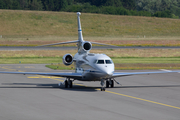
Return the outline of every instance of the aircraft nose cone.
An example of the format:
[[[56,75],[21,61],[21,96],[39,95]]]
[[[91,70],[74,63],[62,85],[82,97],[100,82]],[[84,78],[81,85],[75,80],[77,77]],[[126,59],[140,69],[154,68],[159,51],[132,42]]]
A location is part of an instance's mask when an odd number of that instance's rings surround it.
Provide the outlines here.
[[[107,75],[111,76],[113,73],[114,72],[109,71],[111,72],[106,72]]]
[[[113,73],[113,71],[111,70],[104,70],[104,72],[106,75],[111,76]]]

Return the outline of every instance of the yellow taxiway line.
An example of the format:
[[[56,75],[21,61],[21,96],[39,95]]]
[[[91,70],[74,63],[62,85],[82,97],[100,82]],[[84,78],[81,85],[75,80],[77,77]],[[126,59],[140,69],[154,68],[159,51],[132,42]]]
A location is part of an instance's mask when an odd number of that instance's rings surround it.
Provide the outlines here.
[[[132,96],[119,93],[107,90],[106,90],[102,92],[111,93],[112,94],[121,96],[134,99],[147,102],[159,105],[168,107],[178,109],[180,109],[180,107],[178,107],[166,104],[158,102],[157,102],[150,100],[145,99]],[[30,76],[32,77],[28,76],[28,78],[47,78],[58,81],[62,82],[65,80],[56,79],[61,77],[57,77],[45,76],[41,76],[37,75],[39,76]],[[75,85],[87,87],[91,87],[89,86],[87,86],[79,84],[75,84]],[[99,91],[102,89],[94,89]]]

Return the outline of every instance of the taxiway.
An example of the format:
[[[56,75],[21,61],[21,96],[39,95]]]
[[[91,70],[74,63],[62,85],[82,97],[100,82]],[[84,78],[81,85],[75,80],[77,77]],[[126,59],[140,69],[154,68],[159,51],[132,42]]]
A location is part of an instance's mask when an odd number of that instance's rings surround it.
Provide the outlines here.
[[[126,120],[179,120],[180,116],[180,73],[169,73],[165,74],[161,74],[141,75],[130,76],[117,78],[116,80],[122,84],[122,86],[115,84],[115,88],[107,88],[105,92],[100,91],[100,82],[88,82],[74,81],[74,85],[73,88],[64,89],[64,86],[59,87],[58,83],[63,81],[64,78],[53,77],[36,75],[28,75],[6,74],[0,74],[0,118],[6,120],[11,120],[9,119],[18,120],[22,119],[25,120],[68,120],[93,120],[91,119],[98,120],[121,120],[119,119]],[[59,72],[67,72],[65,71],[57,71],[46,68],[44,64],[0,64],[0,71],[16,71]],[[127,72],[130,70],[123,70],[120,72]]]

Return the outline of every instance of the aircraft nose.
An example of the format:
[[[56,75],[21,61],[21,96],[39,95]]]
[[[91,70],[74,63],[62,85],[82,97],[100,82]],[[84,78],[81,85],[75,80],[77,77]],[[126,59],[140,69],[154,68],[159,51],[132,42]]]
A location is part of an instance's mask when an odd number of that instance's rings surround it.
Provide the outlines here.
[[[110,76],[114,73],[111,71],[107,71],[106,74]]]
[[[104,69],[103,71],[106,75],[111,76],[113,74],[113,70],[109,69]]]

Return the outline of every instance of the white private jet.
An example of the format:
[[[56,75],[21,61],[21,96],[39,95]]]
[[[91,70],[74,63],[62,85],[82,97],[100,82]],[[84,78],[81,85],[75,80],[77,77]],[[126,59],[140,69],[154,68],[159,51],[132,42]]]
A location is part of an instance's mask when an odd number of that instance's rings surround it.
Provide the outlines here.
[[[99,54],[89,53],[89,52],[92,48],[92,44],[94,44],[107,45],[105,44],[98,43],[85,41],[83,39],[81,27],[80,18],[81,13],[79,12],[77,12],[78,30],[78,40],[74,41],[64,42],[59,43],[49,44],[48,45],[56,45],[62,44],[77,43],[78,48],[78,52],[74,55],[74,58],[71,54],[67,54],[63,56],[63,63],[66,65],[71,65],[73,62],[75,66],[75,72],[73,73],[57,73],[29,72],[10,72],[0,71],[0,73],[15,74],[32,74],[41,75],[54,76],[65,77],[66,79],[64,82],[59,84],[59,85],[63,84],[65,87],[65,88],[69,87],[72,88],[72,83],[74,80],[87,81],[100,81],[102,88],[101,86],[101,91],[105,91],[105,87],[104,85],[106,80],[106,88],[110,87],[114,87],[114,80],[118,85],[119,83],[114,79],[117,77],[127,76],[134,75],[146,74],[163,73],[176,72],[180,72],[180,71],[164,71],[144,72],[138,72],[120,73],[114,72],[114,64],[110,57],[104,54]],[[48,46],[46,45],[44,45],[42,46]]]

